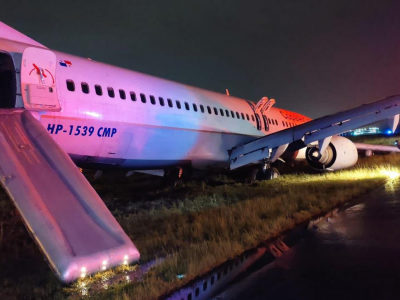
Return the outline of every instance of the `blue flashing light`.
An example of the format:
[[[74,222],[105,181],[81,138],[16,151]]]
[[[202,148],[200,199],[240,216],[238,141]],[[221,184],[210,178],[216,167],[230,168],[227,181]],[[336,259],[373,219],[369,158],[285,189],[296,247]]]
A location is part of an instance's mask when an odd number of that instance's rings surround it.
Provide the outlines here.
[[[387,132],[385,132],[389,135],[391,135],[393,133],[392,130],[387,130]]]

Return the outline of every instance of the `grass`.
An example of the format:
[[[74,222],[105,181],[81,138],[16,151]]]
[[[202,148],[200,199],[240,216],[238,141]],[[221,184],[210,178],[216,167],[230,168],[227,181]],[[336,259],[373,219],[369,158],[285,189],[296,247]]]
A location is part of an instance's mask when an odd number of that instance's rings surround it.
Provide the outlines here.
[[[140,250],[143,262],[159,257],[167,257],[164,261],[145,275],[141,282],[116,284],[104,289],[95,289],[90,286],[124,270],[113,270],[96,275],[69,287],[62,287],[51,272],[27,233],[11,203],[4,194],[0,194],[0,299],[60,299],[64,298],[77,299],[82,298],[82,291],[97,299],[155,299],[161,295],[188,282],[227,260],[304,221],[354,197],[366,192],[384,183],[393,172],[398,172],[400,167],[400,155],[386,155],[361,159],[355,168],[333,173],[309,174],[287,174],[273,181],[256,183],[252,186],[236,183],[221,175],[212,185],[201,182],[190,182],[179,188],[154,188],[154,180],[143,176],[128,178],[118,173],[110,173],[92,183],[111,210],[121,225]],[[185,274],[184,279],[178,279],[177,274]]]

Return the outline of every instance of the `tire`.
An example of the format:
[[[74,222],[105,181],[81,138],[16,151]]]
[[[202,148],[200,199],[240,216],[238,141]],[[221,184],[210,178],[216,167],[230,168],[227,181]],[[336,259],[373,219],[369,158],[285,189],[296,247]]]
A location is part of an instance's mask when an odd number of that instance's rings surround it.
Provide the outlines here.
[[[273,168],[266,169],[265,171],[261,170],[257,173],[256,179],[261,181],[266,180],[272,180],[279,177],[280,175],[280,174],[277,168],[271,167]]]

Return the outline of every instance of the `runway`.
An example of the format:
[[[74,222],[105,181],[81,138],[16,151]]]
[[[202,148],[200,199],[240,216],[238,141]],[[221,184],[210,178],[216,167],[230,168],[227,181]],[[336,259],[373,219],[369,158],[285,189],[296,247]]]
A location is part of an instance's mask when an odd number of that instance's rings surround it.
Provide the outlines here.
[[[399,297],[400,285],[400,181],[396,180],[360,198],[360,202],[351,204],[333,218],[319,223],[317,227],[309,230],[299,242],[280,258],[271,263],[264,266],[259,266],[257,270],[240,279],[233,282],[224,291],[213,298],[221,300],[234,299],[384,299],[394,299]]]

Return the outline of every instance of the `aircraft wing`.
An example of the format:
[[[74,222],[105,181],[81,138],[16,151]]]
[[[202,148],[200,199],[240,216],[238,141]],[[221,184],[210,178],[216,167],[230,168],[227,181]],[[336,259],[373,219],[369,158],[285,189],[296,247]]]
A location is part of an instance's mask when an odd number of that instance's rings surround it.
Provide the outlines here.
[[[360,143],[354,143],[355,147],[356,145],[357,150],[361,150],[365,151],[370,150],[374,152],[381,152],[396,153],[400,153],[400,149],[399,148],[395,146],[383,145],[376,145]]]
[[[254,140],[245,144],[236,147],[230,150],[230,166],[231,170],[266,159],[272,163],[281,156],[285,150],[295,151],[305,147],[311,143],[318,142],[320,149],[324,150],[329,143],[332,136],[385,119],[393,118],[398,121],[398,114],[400,114],[400,95],[394,95],[387,98],[362,105],[358,107],[319,118],[303,124],[280,131]]]

